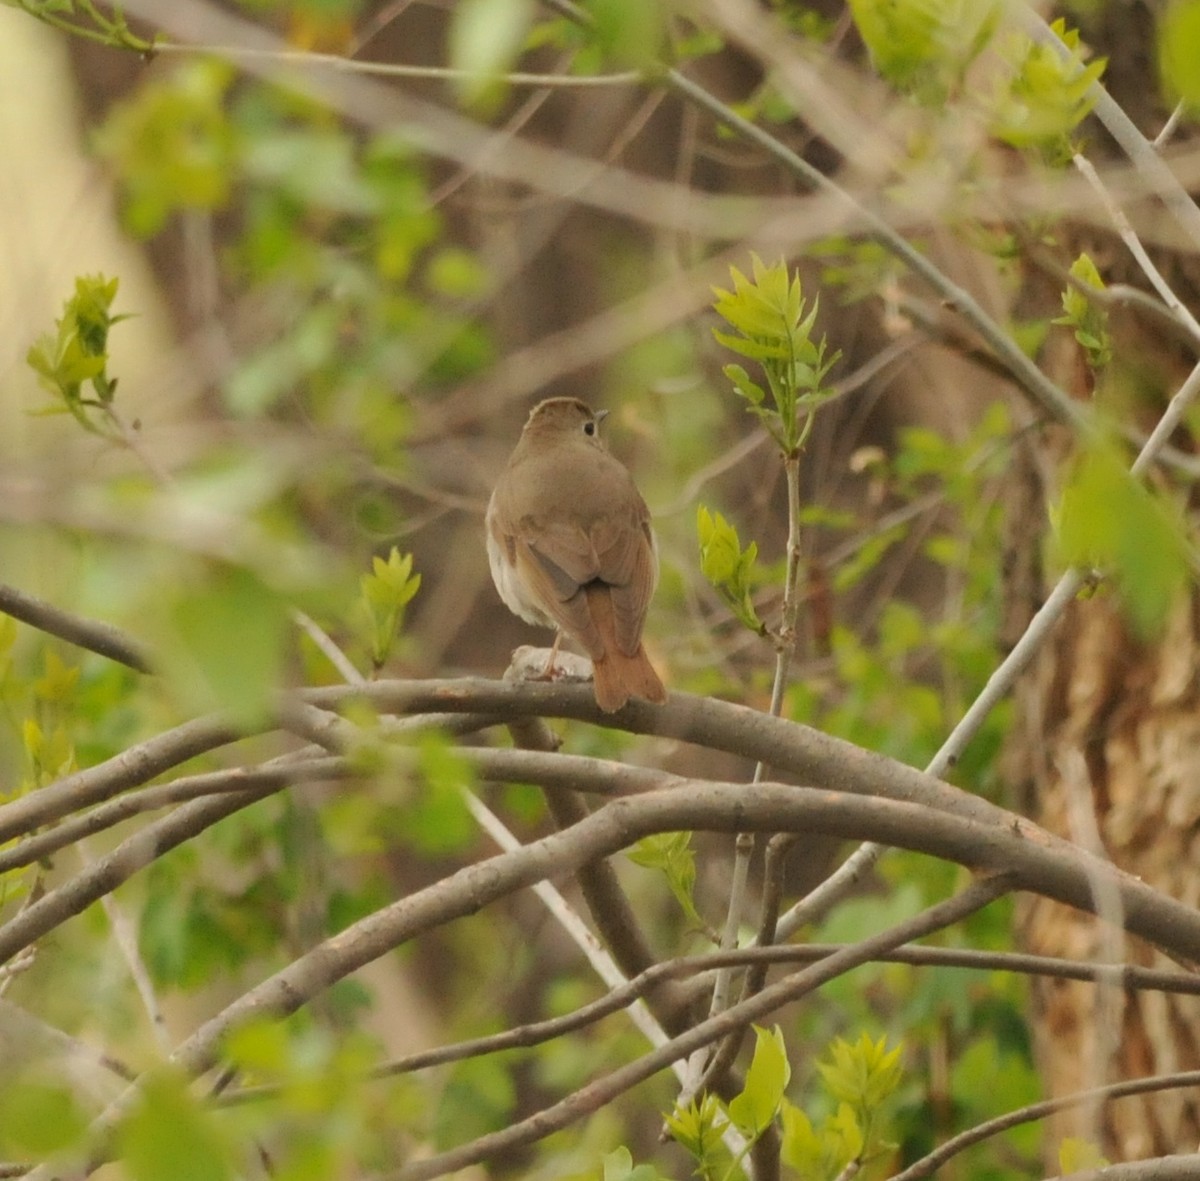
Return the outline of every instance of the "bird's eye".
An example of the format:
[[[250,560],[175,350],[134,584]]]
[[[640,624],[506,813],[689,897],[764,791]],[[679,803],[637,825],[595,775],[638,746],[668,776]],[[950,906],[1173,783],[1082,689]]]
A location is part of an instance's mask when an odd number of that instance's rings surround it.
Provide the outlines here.
[[[594,436],[596,432],[596,425],[594,421],[589,420],[584,423],[583,428],[584,433],[589,436]]]

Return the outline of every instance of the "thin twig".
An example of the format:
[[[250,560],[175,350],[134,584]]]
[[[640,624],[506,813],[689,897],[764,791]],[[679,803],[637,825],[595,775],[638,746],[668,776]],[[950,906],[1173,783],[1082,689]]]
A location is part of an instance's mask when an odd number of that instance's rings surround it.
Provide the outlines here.
[[[155,53],[212,56],[234,61],[261,62],[280,66],[324,69],[345,73],[376,77],[458,81],[478,81],[479,72],[460,68],[370,61],[331,53],[281,48],[254,48],[235,44],[213,45],[159,41],[154,44]],[[496,74],[493,81],[513,86],[553,89],[596,89],[637,84],[643,77],[634,71],[600,74],[577,75],[558,73],[549,74],[511,71]]]
[[[681,957],[657,964],[605,995],[566,1014],[397,1058],[374,1067],[363,1077],[383,1079],[416,1072],[472,1058],[514,1049],[527,1049],[598,1023],[660,987],[664,981],[695,976],[699,985],[718,969],[731,965],[764,970],[772,966],[815,962],[845,948],[848,944],[773,944]],[[1155,991],[1200,996],[1200,976],[1188,973],[1015,953],[910,945],[880,955],[870,962],[994,972],[999,971],[1086,982],[1109,981],[1129,991]],[[216,1103],[222,1106],[253,1102],[279,1094],[282,1085],[261,1084],[222,1093]]]
[[[108,919],[118,948],[126,963],[149,1020],[152,1032],[159,1049],[165,1056],[172,1048],[164,1016],[149,974],[139,952],[137,935],[131,922],[116,898],[110,891],[101,897],[101,904]],[[95,862],[84,840],[78,840],[75,845],[85,869],[90,869]]]
[[[573,1095],[508,1128],[422,1161],[415,1161],[386,1177],[386,1181],[428,1181],[494,1156],[499,1152],[539,1140],[606,1104],[663,1068],[675,1057],[685,1055],[767,1015],[864,961],[863,957],[961,921],[1007,892],[1010,884],[1002,875],[977,881],[960,894],[866,940],[778,982],[756,996],[702,1022],[675,1039],[673,1043],[588,1084]]]
[[[1060,1111],[1087,1104],[1104,1102],[1128,1096],[1200,1085],[1200,1070],[1123,1081],[1089,1089],[1028,1105],[982,1123],[946,1141],[935,1150],[892,1177],[890,1181],[915,1181],[932,1176],[940,1167],[972,1146],[1022,1124],[1041,1120]],[[1192,1172],[1152,1173],[1154,1179],[1174,1177],[1189,1179],[1200,1175],[1200,1156],[1188,1158]],[[1109,1169],[1104,1169],[1103,1178],[1111,1176]]]

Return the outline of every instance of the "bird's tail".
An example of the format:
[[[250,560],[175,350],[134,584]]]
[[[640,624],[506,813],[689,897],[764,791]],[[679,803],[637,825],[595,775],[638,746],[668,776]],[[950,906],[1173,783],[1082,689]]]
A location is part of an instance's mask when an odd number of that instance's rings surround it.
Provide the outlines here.
[[[632,695],[655,703],[664,703],[667,697],[664,686],[640,642],[632,655],[622,652],[615,641],[615,632],[611,615],[611,602],[606,591],[599,594],[589,594],[589,606],[598,629],[605,642],[603,656],[593,658],[595,699],[601,710],[611,713],[623,707]]]

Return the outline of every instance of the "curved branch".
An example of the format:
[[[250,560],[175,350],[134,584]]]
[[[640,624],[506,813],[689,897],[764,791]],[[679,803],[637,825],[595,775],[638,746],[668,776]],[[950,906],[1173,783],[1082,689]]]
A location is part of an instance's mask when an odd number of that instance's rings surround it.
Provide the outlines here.
[[[30,595],[6,584],[0,584],[0,611],[37,629],[143,673],[153,672],[149,657],[140,644],[113,625],[76,616],[35,596]]]
[[[147,826],[122,842],[113,850],[24,909],[0,928],[0,966],[42,937],[110,892],[165,853],[235,812],[278,790],[277,785],[267,785],[225,795],[201,799],[182,806],[169,816]]]
[[[847,948],[847,943],[759,946],[680,957],[658,963],[603,996],[561,1016],[532,1022],[500,1032],[406,1055],[375,1066],[365,1077],[376,1079],[389,1078],[507,1050],[532,1048],[564,1035],[584,1029],[651,994],[665,982],[693,976],[702,988],[704,975],[726,967],[751,967],[764,970],[772,966],[814,963]],[[974,971],[998,971],[1091,982],[1105,979],[1134,992],[1140,990],[1200,995],[1200,976],[1178,971],[1166,971],[1016,953],[975,951],[968,949],[909,945],[879,954],[870,963],[891,963],[914,967],[946,967]],[[273,1097],[280,1092],[280,1085],[263,1083],[223,1092],[215,1101],[218,1106],[239,1105]]]
[[[970,1147],[1016,1126],[1043,1119],[1060,1111],[1103,1100],[1112,1100],[1134,1095],[1200,1085],[1200,1070],[1130,1080],[1088,1089],[1026,1106],[985,1122],[945,1142],[934,1151],[892,1177],[891,1181],[916,1181],[930,1176],[945,1163]],[[1200,1157],[1191,1157],[1193,1172],[1185,1175],[1192,1177],[1199,1175]],[[1110,1175],[1106,1168],[1103,1175],[1106,1180]],[[1135,1162],[1146,1166],[1154,1162]],[[1183,1174],[1164,1173],[1164,1177]]]
[[[276,790],[300,782],[341,779],[352,773],[344,759],[333,757],[312,757],[273,762],[257,767],[237,768],[182,777],[167,783],[127,792],[90,810],[0,850],[0,874],[33,863],[80,839],[108,829],[142,813],[204,797],[240,792],[262,787]]]
[[[246,734],[235,729],[223,717],[212,715],[190,721],[127,749],[111,759],[66,777],[0,807],[0,843],[25,834],[42,825],[56,821],[82,808],[102,801],[130,787],[136,786],[196,756],[240,740]]]
[[[1090,876],[1079,864],[1079,853],[1066,843],[1043,844],[1009,816],[991,824],[962,820],[915,804],[777,784],[758,784],[751,794],[734,784],[688,784],[687,790],[668,790],[610,802],[577,824],[521,848],[463,868],[441,880],[362,919],[317,946],[258,985],[199,1028],[177,1051],[177,1061],[190,1071],[201,1071],[214,1063],[217,1045],[230,1029],[253,1017],[286,1016],[341,978],[435,926],[475,912],[495,900],[547,876],[563,874],[616,851],[651,833],[693,828],[714,831],[806,831],[845,837],[869,837],[978,868],[1011,873],[1018,888],[1030,889],[1086,910],[1093,904]],[[1178,954],[1200,959],[1200,914],[1105,866],[1121,894],[1129,930]]]
[[[613,1072],[524,1121],[440,1155],[410,1164],[388,1177],[395,1181],[415,1181],[437,1177],[512,1147],[538,1140],[588,1114],[682,1057],[771,1012],[884,951],[958,922],[1010,890],[1012,875],[1000,874],[977,880],[958,895],[770,986],[763,992],[685,1031],[670,1043]],[[293,970],[308,960],[307,972],[320,975],[346,954],[351,932],[396,909],[395,905],[360,922],[312,951],[244,996],[193,1034],[172,1057],[184,1069],[198,1073],[212,1063],[217,1045],[233,1025],[249,1019],[295,1011],[307,998],[293,989],[304,983]],[[92,1125],[93,1134],[102,1135],[140,1095],[140,1084],[131,1085]],[[637,800],[615,802],[576,827],[576,833],[607,813],[646,804],[653,796]],[[520,851],[522,857],[541,845],[537,861],[546,863],[546,845],[562,844],[567,834],[560,832]],[[28,1173],[26,1181],[51,1181],[52,1172],[44,1165]],[[502,873],[492,873],[474,884],[486,890]],[[728,831],[739,831],[739,817],[729,816]],[[407,902],[430,893],[427,889]]]
[[[605,1104],[670,1064],[795,1000],[883,950],[947,927],[984,907],[1006,892],[1011,884],[1005,874],[975,881],[962,893],[770,986],[766,990],[706,1019],[664,1047],[618,1069],[528,1119],[431,1158],[413,1162],[386,1177],[390,1181],[429,1181],[508,1149],[539,1140]]]

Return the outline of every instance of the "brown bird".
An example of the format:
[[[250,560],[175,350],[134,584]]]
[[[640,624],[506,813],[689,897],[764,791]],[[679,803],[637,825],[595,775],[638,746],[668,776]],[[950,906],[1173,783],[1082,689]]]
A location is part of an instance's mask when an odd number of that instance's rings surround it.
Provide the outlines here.
[[[506,606],[527,622],[559,629],[545,673],[550,676],[561,635],[571,637],[592,658],[596,702],[607,713],[621,708],[631,696],[665,702],[666,692],[641,643],[644,620],[657,582],[658,560],[648,510],[627,469],[609,452],[599,436],[599,426],[608,411],[595,412],[575,398],[551,398],[535,407],[493,492],[486,516],[488,557],[493,580]]]

